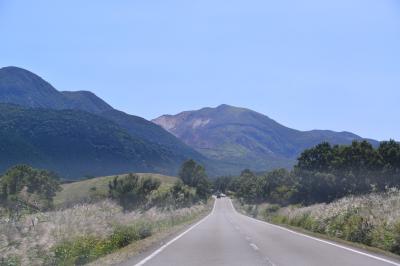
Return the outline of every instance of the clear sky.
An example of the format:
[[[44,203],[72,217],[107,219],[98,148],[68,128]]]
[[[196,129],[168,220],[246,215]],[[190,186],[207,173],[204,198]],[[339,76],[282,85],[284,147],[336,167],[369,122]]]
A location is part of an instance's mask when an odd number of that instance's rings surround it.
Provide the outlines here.
[[[184,110],[191,110],[223,103],[250,108],[265,114],[287,126],[301,130],[320,129],[345,130],[376,139],[400,138],[400,0],[281,0],[277,1],[257,0],[118,0],[88,0],[48,1],[0,0],[0,66],[19,66],[37,73],[60,90],[91,90],[118,109],[150,119],[163,114],[174,114]]]

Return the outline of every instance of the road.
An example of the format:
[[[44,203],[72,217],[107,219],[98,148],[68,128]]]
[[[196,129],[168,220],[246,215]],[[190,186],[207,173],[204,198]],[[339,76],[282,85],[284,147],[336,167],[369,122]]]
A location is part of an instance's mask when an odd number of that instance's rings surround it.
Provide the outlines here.
[[[371,254],[361,250],[307,236],[287,229],[250,218],[236,212],[230,199],[226,198],[217,199],[211,214],[152,253],[138,261],[133,261],[124,265],[151,266],[169,265],[174,266],[218,265],[241,266],[247,265],[296,266],[305,265],[309,266],[316,265],[373,266],[384,265],[400,265],[400,262],[393,259]]]

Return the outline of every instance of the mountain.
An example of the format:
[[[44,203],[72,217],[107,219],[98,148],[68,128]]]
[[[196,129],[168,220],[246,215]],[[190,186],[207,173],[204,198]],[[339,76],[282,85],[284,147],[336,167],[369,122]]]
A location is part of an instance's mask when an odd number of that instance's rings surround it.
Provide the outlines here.
[[[348,144],[355,140],[362,140],[360,136],[347,132],[337,132],[325,130],[300,131],[286,127],[264,115],[248,109],[235,107],[227,105],[221,105],[215,108],[205,108],[195,111],[188,111],[173,115],[164,115],[152,121],[161,126],[207,157],[231,165],[234,172],[244,168],[249,168],[258,171],[279,167],[289,167],[293,165],[298,155],[304,150],[324,141],[336,144]],[[370,140],[374,145],[377,141]]]
[[[0,102],[5,103],[12,103],[29,107],[37,107],[59,109],[64,109],[69,107],[69,102],[62,94],[57,91],[48,83],[38,76],[26,70],[15,67],[5,67],[0,69]]]
[[[108,111],[113,110],[111,106],[104,101],[93,93],[89,91],[64,91],[60,93],[64,96],[67,103],[67,107],[70,109],[75,109],[97,114]],[[52,108],[49,105],[48,108]]]
[[[175,161],[170,167],[169,171],[163,173],[176,174],[177,170],[177,165],[186,159],[192,158],[206,165],[212,164],[208,159],[159,126],[143,118],[125,113],[115,109],[91,92],[87,91],[58,91],[53,86],[43,79],[30,71],[16,67],[5,67],[0,69],[0,103],[9,103],[31,108],[45,108],[55,110],[78,110],[87,112],[113,122],[132,137],[146,143],[156,146],[161,150],[166,150]],[[136,169],[134,164],[131,168]]]
[[[134,137],[113,122],[103,118],[86,112],[75,110],[55,110],[39,108],[27,108],[16,105],[6,104],[0,104],[0,173],[13,165],[23,163],[42,168],[48,169],[56,172],[67,178],[74,178],[86,175],[106,175],[123,173],[135,170],[141,172],[171,172],[171,168],[175,170],[179,167],[179,159],[169,151],[158,145]]]

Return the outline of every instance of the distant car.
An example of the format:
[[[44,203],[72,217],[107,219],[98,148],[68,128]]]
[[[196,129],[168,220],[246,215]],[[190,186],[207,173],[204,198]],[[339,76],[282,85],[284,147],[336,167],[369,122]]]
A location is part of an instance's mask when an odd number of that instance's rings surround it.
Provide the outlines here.
[[[217,194],[216,196],[217,198],[221,198],[221,194]]]

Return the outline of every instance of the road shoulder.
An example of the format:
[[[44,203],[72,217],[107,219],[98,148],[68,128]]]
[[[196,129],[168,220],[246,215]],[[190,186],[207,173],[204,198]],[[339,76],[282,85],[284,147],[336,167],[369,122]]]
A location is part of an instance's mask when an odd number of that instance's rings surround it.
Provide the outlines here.
[[[369,246],[359,243],[347,241],[342,239],[333,237],[323,234],[312,232],[300,227],[291,226],[286,224],[282,224],[274,223],[261,219],[258,217],[254,217],[248,214],[242,209],[240,207],[235,200],[231,200],[234,210],[240,215],[246,216],[247,218],[252,219],[288,230],[301,235],[319,240],[333,243],[334,245],[341,246],[348,249],[352,249],[361,253],[365,253],[395,262],[400,264],[400,256],[390,252],[377,248]]]
[[[209,208],[208,206],[207,210],[190,220],[185,222],[157,232],[151,236],[142,240],[133,243],[113,253],[108,255],[88,264],[90,266],[117,265],[134,265],[142,260],[167,243],[199,221],[205,218],[211,213],[214,202],[213,200],[208,203]]]

